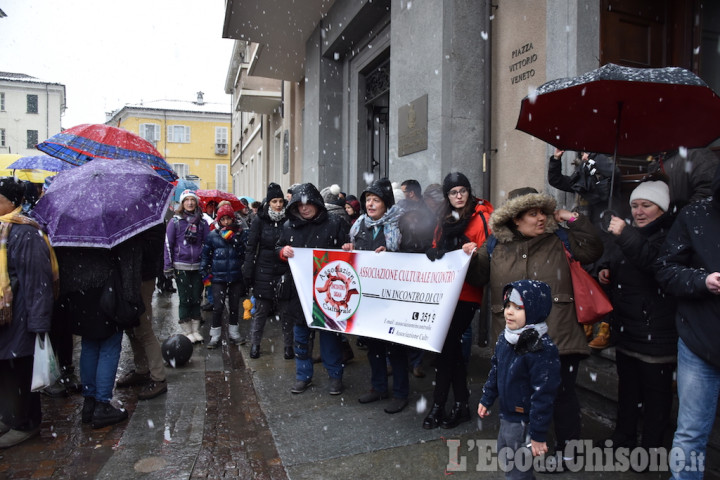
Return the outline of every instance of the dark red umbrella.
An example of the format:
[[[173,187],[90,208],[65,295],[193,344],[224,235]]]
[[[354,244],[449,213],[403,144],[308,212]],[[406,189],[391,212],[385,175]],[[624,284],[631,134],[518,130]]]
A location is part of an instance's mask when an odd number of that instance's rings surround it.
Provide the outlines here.
[[[631,156],[673,150],[682,147],[705,147],[720,136],[720,98],[698,77],[686,69],[675,67],[652,69],[640,69],[608,64],[600,68],[577,77],[552,80],[539,87],[534,93],[523,99],[516,128],[536,137],[562,150],[582,151]]]
[[[83,164],[95,158],[118,159],[134,159],[152,166],[165,180],[172,181],[178,178],[172,168],[150,142],[135,134],[124,129],[101,124],[81,124],[63,131],[53,136],[36,146],[40,150],[52,156],[78,166]]]
[[[562,150],[582,151],[612,154],[615,161],[618,154],[630,156],[673,150],[682,147],[693,148],[706,146],[720,136],[720,98],[698,77],[688,70],[678,67],[643,69],[607,64],[600,68],[576,77],[553,80],[542,85],[532,94],[522,100],[516,128],[532,135]],[[612,177],[608,209],[611,210],[614,181]]]
[[[237,196],[226,192],[214,189],[206,190],[198,189],[200,190],[195,190],[195,194],[199,197],[201,206],[204,210],[209,202],[214,201],[217,205],[222,201],[229,201],[232,207],[235,211],[242,210],[244,206]]]

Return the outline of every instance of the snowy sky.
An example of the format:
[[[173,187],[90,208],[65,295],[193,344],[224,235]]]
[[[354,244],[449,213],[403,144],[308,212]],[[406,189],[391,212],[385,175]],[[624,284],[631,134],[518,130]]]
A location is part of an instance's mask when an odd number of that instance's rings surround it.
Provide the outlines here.
[[[162,99],[195,101],[197,91],[204,91],[204,101],[230,103],[230,96],[224,93],[224,86],[234,40],[222,38],[225,0],[125,0],[118,2],[91,0],[0,0],[0,7],[8,17],[0,18],[0,71],[24,73],[45,81],[65,84],[67,109],[61,125],[66,128],[83,123],[105,123],[105,112],[118,109],[124,105]]]

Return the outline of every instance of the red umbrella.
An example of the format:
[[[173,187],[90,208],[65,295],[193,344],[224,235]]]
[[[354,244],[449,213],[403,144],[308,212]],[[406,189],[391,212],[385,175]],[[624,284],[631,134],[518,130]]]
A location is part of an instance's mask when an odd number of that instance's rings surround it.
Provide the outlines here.
[[[532,135],[562,150],[597,152],[618,155],[632,156],[671,150],[681,147],[704,147],[720,136],[720,98],[696,75],[684,68],[672,67],[652,69],[626,67],[608,63],[600,68],[577,77],[552,80],[539,87],[534,93],[523,99],[516,128]]]
[[[212,201],[216,202],[218,204],[222,201],[229,201],[235,211],[242,210],[244,206],[237,196],[226,192],[215,189],[209,190],[195,190],[195,194],[199,197],[201,206],[204,210],[208,203]]]
[[[40,150],[52,156],[78,166],[86,163],[95,158],[118,159],[134,159],[139,160],[153,167],[166,180],[171,181],[178,178],[172,168],[150,142],[135,134],[124,129],[101,124],[81,124],[65,130],[53,136],[36,146]]]
[[[698,77],[686,69],[675,67],[644,69],[609,64],[577,77],[552,80],[542,85],[532,94],[522,100],[516,128],[537,137],[562,150],[583,151],[631,156],[654,153],[684,147],[704,147],[720,136],[720,98]]]

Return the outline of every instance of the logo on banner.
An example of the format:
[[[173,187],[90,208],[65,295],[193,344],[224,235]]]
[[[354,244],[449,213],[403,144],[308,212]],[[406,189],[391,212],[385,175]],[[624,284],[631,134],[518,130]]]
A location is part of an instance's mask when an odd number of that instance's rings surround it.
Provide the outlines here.
[[[314,285],[316,304],[326,316],[338,322],[345,321],[354,315],[359,305],[361,294],[361,289],[358,274],[350,264],[344,261],[337,260],[326,264],[322,268],[316,275]]]

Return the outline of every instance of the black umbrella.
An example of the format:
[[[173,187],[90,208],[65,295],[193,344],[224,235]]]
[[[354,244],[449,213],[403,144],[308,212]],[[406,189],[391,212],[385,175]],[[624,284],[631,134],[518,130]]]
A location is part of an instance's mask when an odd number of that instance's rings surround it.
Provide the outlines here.
[[[523,99],[516,128],[543,140],[561,150],[597,152],[612,154],[615,162],[618,154],[632,156],[682,148],[704,147],[720,136],[720,98],[698,77],[686,69],[675,67],[644,69],[608,64],[600,68],[576,77],[553,80],[542,85],[534,93]]]

